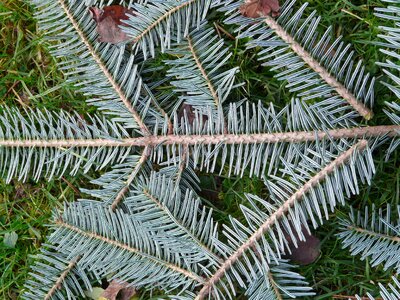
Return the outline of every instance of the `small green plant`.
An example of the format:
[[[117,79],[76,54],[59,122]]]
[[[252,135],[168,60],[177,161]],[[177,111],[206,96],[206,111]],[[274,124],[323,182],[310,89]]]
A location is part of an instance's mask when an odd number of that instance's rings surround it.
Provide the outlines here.
[[[353,60],[350,46],[332,37],[331,27],[321,32],[319,16],[294,0],[282,4],[279,16],[262,15],[258,18],[244,17],[242,0],[214,0],[118,1],[134,12],[119,26],[128,38],[119,44],[101,43],[89,8],[112,4],[102,1],[50,0],[33,0],[40,26],[51,43],[51,51],[65,75],[87,98],[87,103],[97,108],[96,113],[83,116],[77,113],[2,107],[0,133],[0,160],[6,181],[59,177],[66,173],[76,175],[78,171],[100,170],[104,174],[91,181],[93,188],[82,190],[88,198],[65,204],[63,209],[54,212],[51,233],[37,258],[26,284],[25,299],[73,299],[81,297],[104,279],[128,282],[146,297],[177,299],[279,299],[313,296],[314,292],[282,255],[290,252],[289,244],[306,240],[309,233],[329,218],[337,205],[346,205],[346,199],[359,192],[359,184],[371,184],[375,170],[372,154],[377,148],[386,146],[388,159],[400,143],[400,105],[394,102],[387,104],[387,115],[393,125],[361,126],[373,118],[374,88],[377,83],[365,70],[363,62]],[[230,50],[208,22],[216,14],[222,15],[237,40],[245,41],[248,50],[256,53],[263,67],[270,68],[292,96],[284,107],[268,105],[256,99],[236,97],[243,84],[237,81],[238,67],[229,68]],[[213,211],[200,200],[196,170],[208,173],[257,177],[263,182],[268,197],[246,193],[239,219],[228,215],[226,224],[216,224]],[[373,213],[373,220],[367,229],[361,218],[342,221],[342,236],[345,245],[355,240],[353,254],[364,250],[364,257],[372,256],[375,264],[385,262],[387,267],[397,266],[396,255],[399,241],[398,224]],[[392,59],[398,59],[397,26],[395,22],[392,28],[383,28],[386,32],[380,45]],[[389,60],[381,64],[393,82],[385,84],[398,96],[397,65]],[[379,16],[397,21],[400,8],[390,7],[376,12]],[[391,285],[384,293],[393,298],[396,287]],[[385,239],[389,233],[393,238],[389,246]],[[385,249],[377,256],[374,251],[380,247]],[[358,235],[369,233],[366,239]]]

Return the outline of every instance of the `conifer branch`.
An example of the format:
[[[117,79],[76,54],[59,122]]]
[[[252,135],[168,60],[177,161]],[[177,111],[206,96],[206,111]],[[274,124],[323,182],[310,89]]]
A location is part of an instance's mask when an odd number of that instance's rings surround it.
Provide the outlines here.
[[[142,167],[146,162],[150,154],[149,152],[149,148],[150,147],[146,146],[143,151],[141,157],[139,161],[128,178],[125,185],[124,186],[120,191],[116,197],[111,205],[111,210],[114,211],[116,209],[127,193],[131,184],[136,177],[138,173]]]
[[[162,108],[157,100],[155,95],[153,94],[152,90],[147,84],[143,83],[143,92],[150,98],[151,102],[153,105],[160,113],[164,118],[166,121],[168,128],[168,134],[172,134],[173,132],[173,125],[171,119],[166,111]]]
[[[275,295],[277,298],[277,300],[283,300],[283,298],[275,281],[273,277],[273,275],[271,271],[268,272],[268,277],[270,285],[271,285]]]
[[[265,22],[270,28],[274,30],[277,35],[290,46],[292,50],[308,64],[315,72],[319,74],[322,79],[329,85],[334,88],[339,95],[344,99],[362,116],[367,120],[370,120],[373,116],[373,112],[369,109],[362,103],[358,101],[356,97],[342,84],[333,76],[317,61],[313,58],[311,54],[302,47],[290,34],[286,32],[284,28],[279,25],[275,19],[269,16],[265,16]]]
[[[180,181],[185,170],[187,165],[187,160],[191,158],[187,157],[189,156],[189,147],[186,145],[183,150],[183,154],[181,158],[181,162],[179,164],[178,170],[176,176],[176,181],[177,185],[176,188],[180,187],[179,186]]]
[[[271,260],[270,268],[264,272],[257,272],[256,278],[252,279],[249,285],[246,289],[246,295],[249,300],[271,299],[278,300],[300,298],[307,296],[314,296],[315,294],[301,275],[300,275],[294,270],[295,266],[291,265],[285,260],[278,259],[277,261]],[[257,252],[260,254],[261,250]]]
[[[111,85],[114,89],[123,103],[131,114],[140,128],[143,135],[149,135],[150,133],[139,114],[132,105],[128,98],[125,95],[123,91],[104,64],[99,56],[84,34],[79,25],[70,11],[64,0],[58,0],[61,6],[72,25],[92,56],[95,61],[106,77]]]
[[[361,255],[361,260],[368,258],[372,267],[382,263],[384,271],[393,267],[399,275],[400,273],[400,259],[399,255],[400,245],[400,234],[399,230],[400,220],[400,205],[393,209],[389,204],[384,212],[383,207],[377,208],[373,205],[371,209],[367,205],[364,212],[356,211],[351,207],[349,217],[340,220],[340,231],[337,235],[340,239],[344,248],[349,248],[351,255]],[[393,216],[392,210],[396,212]]]
[[[217,108],[220,103],[219,98],[215,89],[201,61],[199,57],[193,44],[192,38],[189,36],[187,37],[188,43],[188,47],[194,59],[196,64],[202,75],[202,76],[207,83],[207,85],[210,91],[211,95],[214,100],[216,106]]]
[[[170,135],[150,136],[133,138],[113,139],[70,139],[48,140],[0,140],[0,146],[7,147],[15,147],[30,148],[34,147],[41,148],[64,148],[69,149],[75,147],[79,148],[84,147],[144,147],[148,146],[153,147],[160,145],[179,145],[191,146],[201,144],[209,145],[224,144],[228,145],[237,144],[278,143],[294,143],[311,142],[328,138],[337,140],[338,139],[373,138],[386,136],[391,137],[396,137],[400,136],[400,125],[385,125],[383,126],[373,126],[350,128],[338,129],[323,131],[303,131],[270,133],[248,134],[227,134],[205,135]]]
[[[21,112],[5,107],[0,116],[0,166],[9,181],[14,178],[26,180],[30,174],[50,178],[64,174],[68,169],[73,176],[82,166],[85,173],[93,166],[98,170],[111,165],[111,169],[90,182],[100,188],[83,191],[91,197],[66,204],[62,213],[56,211],[53,220],[55,229],[42,251],[26,285],[26,300],[83,297],[93,282],[112,277],[125,281],[147,293],[160,292],[166,297],[183,300],[218,299],[233,299],[239,287],[248,299],[282,299],[316,295],[302,277],[280,258],[289,245],[288,234],[294,244],[305,239],[303,228],[309,232],[311,224],[315,227],[324,221],[338,204],[345,204],[345,198],[359,193],[361,183],[370,184],[375,169],[371,150],[386,141],[391,141],[390,153],[400,144],[399,107],[394,103],[388,106],[396,112],[389,113],[393,126],[357,127],[356,117],[372,118],[375,79],[366,71],[362,61],[352,60],[354,53],[339,37],[332,42],[332,28],[319,32],[320,17],[314,12],[306,16],[307,3],[298,8],[295,0],[285,1],[279,18],[254,19],[245,17],[240,10],[243,0],[189,0],[137,1],[124,8],[121,0],[118,9],[134,10],[134,14],[117,22],[131,43],[117,45],[95,41],[102,25],[99,20],[96,27],[88,12],[88,5],[108,6],[113,1],[32,0],[38,11],[39,26],[56,42],[51,53],[65,60],[59,63],[67,78],[84,94],[91,97],[86,101],[113,118],[93,116],[80,117],[78,113]],[[247,39],[247,49],[256,48],[263,66],[269,66],[295,97],[283,109],[238,99],[232,92],[239,67],[229,69],[230,50],[206,23],[208,9],[224,5],[228,24],[238,24],[238,38]],[[245,223],[229,215],[230,224],[220,228],[213,216],[213,210],[203,206],[193,187],[199,183],[195,169],[213,173],[217,167],[225,173],[262,177],[270,196],[265,200],[255,195],[246,194],[247,204],[240,207]],[[362,253],[363,258],[371,255],[373,264],[385,261],[385,268],[395,265],[398,269],[398,225],[381,218],[377,223],[365,228],[362,223],[342,221],[344,244],[351,246],[352,253]],[[144,62],[150,56],[154,59],[159,52],[171,54],[162,66],[155,61]],[[194,110],[176,111],[183,102]],[[149,76],[144,85],[140,74]],[[386,68],[396,68],[388,60]]]
[[[61,289],[62,285],[62,284],[70,272],[74,269],[76,265],[79,261],[80,260],[80,256],[78,256],[73,259],[70,262],[64,271],[56,281],[44,298],[44,300],[49,300],[52,298],[56,291]]]
[[[216,36],[214,30],[202,24],[200,28],[193,30],[186,36],[185,40],[175,44],[173,48],[168,51],[174,59],[163,60],[169,68],[167,74],[170,79],[171,85],[175,87],[174,91],[178,96],[179,101],[175,106],[174,110],[181,102],[196,108],[202,112],[206,106],[212,108],[216,111],[231,94],[232,89],[236,88],[240,85],[235,84],[236,73],[238,72],[238,68],[229,68],[227,62],[231,56],[229,48],[225,46],[224,41]]]
[[[366,235],[380,239],[385,239],[391,242],[400,243],[400,237],[396,236],[393,236],[376,232],[362,228],[354,226],[347,226],[347,229],[353,231]]]
[[[290,208],[294,206],[296,202],[298,202],[311,190],[316,186],[323,181],[339,167],[348,161],[356,151],[362,151],[368,146],[368,142],[366,140],[362,140],[343,153],[313,177],[299,189],[281,205],[279,209],[269,216],[267,220],[249,237],[245,243],[244,243],[229,257],[225,261],[213,275],[205,282],[203,287],[199,292],[195,300],[201,300],[210,293],[211,288],[217,284],[224,276],[229,269],[244,255],[245,251],[252,248],[264,235],[282,216],[286,215]]]
[[[159,258],[143,252],[136,248],[132,247],[128,245],[112,239],[103,236],[95,233],[89,232],[84,231],[79,228],[65,222],[60,218],[54,222],[59,227],[65,228],[78,234],[86,237],[91,239],[95,239],[105,243],[124,250],[138,255],[151,261],[156,264],[160,265],[173,271],[181,274],[188,278],[200,283],[204,281],[200,276],[171,263],[163,260]]]
[[[176,218],[162,202],[157,199],[157,197],[151,194],[149,190],[145,189],[143,192],[145,196],[153,202],[161,211],[166,212],[173,221],[176,224],[184,231],[197,246],[206,252],[208,256],[212,258],[216,261],[221,263],[223,262],[221,258],[219,257],[206,245],[196,236],[187,228],[182,223],[181,221]]]
[[[133,38],[133,43],[137,43],[141,40],[148,34],[157,26],[160,24],[173,14],[186,7],[190,6],[190,5],[199,0],[190,0],[188,1],[183,3],[173,8],[166,12],[161,16],[154,21],[143,31],[138,35]]]

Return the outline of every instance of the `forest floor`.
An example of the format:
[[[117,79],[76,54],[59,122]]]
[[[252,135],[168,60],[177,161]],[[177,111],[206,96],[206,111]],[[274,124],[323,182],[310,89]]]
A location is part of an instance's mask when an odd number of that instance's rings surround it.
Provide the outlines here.
[[[37,25],[32,15],[32,9],[22,0],[1,0],[0,5],[0,104],[23,108],[36,107],[52,110],[72,108],[83,113],[94,109],[85,104],[83,96],[75,92],[75,88],[67,84],[63,75],[57,68],[54,59],[49,55],[47,44],[37,30]],[[79,189],[87,186],[89,180],[97,174],[80,174],[76,176],[65,175],[61,179],[22,182],[15,179],[10,182],[0,181],[0,299],[18,299],[32,262],[31,255],[37,254],[41,243],[45,242],[52,211],[66,201],[73,201],[83,197]],[[351,256],[347,250],[341,248],[341,244],[335,235],[338,231],[338,225],[333,218],[314,233],[321,239],[321,255],[315,263],[300,268],[300,272],[308,281],[318,294],[312,299],[344,299],[355,294],[364,295],[378,282],[386,283],[392,274],[379,268],[372,268],[368,260],[362,261],[357,257]],[[362,0],[311,0],[309,11],[315,8],[322,17],[322,24],[334,26],[336,35],[344,35],[344,40],[352,43],[358,57],[364,59],[366,68],[379,80],[384,79],[381,71],[374,63],[384,57],[372,43],[377,40],[378,25],[386,25],[373,15],[373,7],[384,5],[380,1]],[[374,156],[377,173],[371,186],[361,188],[359,195],[350,199],[351,204],[357,208],[372,204],[383,207],[386,203],[397,206],[400,198],[400,182],[399,153],[394,153],[389,162],[385,162],[384,157],[385,153],[375,152]],[[215,186],[215,188],[207,191],[208,195],[215,195],[213,206],[223,213],[216,214],[222,223],[227,213],[238,215],[243,192],[258,194],[264,193],[262,182],[253,178],[213,177],[206,182],[204,177],[203,186]],[[240,60],[240,70],[239,79],[246,83],[244,90],[258,92],[263,99],[274,102],[278,99],[290,99],[280,82],[274,79],[272,72],[254,70],[254,57],[244,51],[244,45],[239,42],[230,41],[233,53],[232,64]],[[394,98],[381,84],[376,87],[376,116],[369,125],[390,123],[382,112],[383,102]],[[5,244],[4,239],[6,234],[18,235],[15,245]],[[335,214],[338,216],[348,214],[346,208],[339,208]]]

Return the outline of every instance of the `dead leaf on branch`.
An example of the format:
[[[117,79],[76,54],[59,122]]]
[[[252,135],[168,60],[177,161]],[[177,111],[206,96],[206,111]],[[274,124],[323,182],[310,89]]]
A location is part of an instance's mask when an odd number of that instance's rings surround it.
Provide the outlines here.
[[[252,18],[256,18],[263,17],[271,15],[273,17],[275,17],[279,15],[280,6],[279,4],[279,0],[246,0],[244,4],[241,5],[239,9],[241,14],[246,17]]]
[[[131,300],[134,295],[136,294],[136,290],[126,282],[114,280],[110,282],[109,286],[105,289],[100,298],[100,299],[113,300]]]
[[[105,42],[113,44],[116,44],[130,40],[125,32],[123,32],[119,26],[123,24],[123,20],[129,19],[129,15],[135,15],[135,12],[131,9],[118,5],[112,5],[110,6],[106,6],[101,9],[94,7],[90,7],[89,9],[97,25],[96,29],[99,35],[98,42]]]
[[[189,125],[193,126],[193,124],[196,119],[196,109],[191,105],[186,103],[183,103],[178,111],[177,117],[178,115],[178,120],[181,122],[182,119],[186,118],[187,124],[191,124]],[[202,117],[203,124],[205,124],[206,123],[208,119],[207,115],[203,114]],[[201,113],[199,112],[197,112],[197,113]]]

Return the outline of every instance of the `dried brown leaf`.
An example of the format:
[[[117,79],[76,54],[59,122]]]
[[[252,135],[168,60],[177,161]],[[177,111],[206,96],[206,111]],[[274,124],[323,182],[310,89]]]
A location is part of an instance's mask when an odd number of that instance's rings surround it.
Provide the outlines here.
[[[117,44],[129,40],[129,37],[123,32],[119,26],[123,24],[121,20],[127,20],[129,17],[129,15],[135,15],[135,12],[131,9],[118,5],[113,5],[109,6],[106,6],[101,9],[94,7],[90,7],[89,9],[97,25],[96,29],[99,35],[99,42],[105,42],[113,44]]]
[[[136,294],[136,290],[126,282],[114,280],[112,281],[111,281],[109,285],[104,291],[102,294],[102,297],[108,300],[116,300],[118,295],[118,300],[129,300]]]
[[[244,4],[240,6],[239,10],[242,15],[246,17],[253,18],[257,18],[266,16],[271,15],[275,17],[279,15],[280,6],[279,4],[279,0],[246,0]]]

